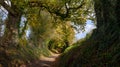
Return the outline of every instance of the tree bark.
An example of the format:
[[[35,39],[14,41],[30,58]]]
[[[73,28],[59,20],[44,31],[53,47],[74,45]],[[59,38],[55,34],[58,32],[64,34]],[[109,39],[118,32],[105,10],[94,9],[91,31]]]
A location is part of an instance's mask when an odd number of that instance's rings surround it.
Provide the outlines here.
[[[95,4],[94,3],[96,16],[97,20],[97,29],[94,30],[92,36],[87,40],[83,43],[81,44],[84,44],[79,47],[80,48],[72,49],[75,50],[68,53],[70,54],[62,55],[63,58],[67,57],[66,55],[72,54],[71,55],[66,62],[62,63],[62,61],[59,65],[59,67],[64,64],[64,66],[61,67],[76,67],[80,66],[78,67],[116,67],[120,66],[119,61],[120,63],[120,51],[119,53],[120,49],[120,0],[94,0]]]
[[[114,42],[115,41],[119,40],[120,36],[119,37],[120,33],[120,29],[119,31],[120,27],[119,28],[120,21],[117,20],[119,20],[117,15],[120,15],[118,11],[119,10],[117,6],[118,6],[117,1],[117,0],[112,1],[114,0],[95,0],[95,9],[97,20],[97,30],[96,35],[92,35],[97,39],[95,40],[98,40],[102,43],[99,43],[104,45],[99,45],[99,48],[97,49],[103,50],[109,48]]]
[[[5,26],[5,32],[2,39],[1,44],[1,45],[5,46],[9,46],[14,44],[17,40],[18,32],[18,25],[20,21],[21,15],[15,16],[10,15],[12,14],[8,14],[8,18],[5,23],[6,28]]]
[[[21,16],[22,14],[17,7],[13,4],[12,3],[10,7],[8,4],[6,4],[4,0],[0,0],[0,4],[8,11],[8,16],[5,22],[5,31],[3,36],[0,41],[0,45],[3,46],[8,46],[9,44],[9,46],[14,44],[17,40],[18,39],[16,39],[18,34],[18,30],[19,26],[18,26],[20,22]]]
[[[10,53],[7,53],[9,48],[13,48],[16,49],[17,42],[18,38],[18,33],[19,25],[21,18],[22,13],[16,8],[16,5],[15,7],[13,3],[11,6],[11,7],[7,5],[4,1],[5,0],[0,0],[0,4],[8,11],[8,16],[5,22],[5,30],[4,34],[0,39],[0,65],[1,63],[3,67],[12,67],[10,66],[11,64],[11,59],[12,59],[9,54]]]

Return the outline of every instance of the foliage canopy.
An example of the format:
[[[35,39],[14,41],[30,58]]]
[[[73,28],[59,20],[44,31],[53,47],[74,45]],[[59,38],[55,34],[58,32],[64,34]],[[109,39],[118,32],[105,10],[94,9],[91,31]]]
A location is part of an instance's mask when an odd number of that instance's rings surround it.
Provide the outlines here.
[[[91,19],[89,20],[94,20],[95,17],[94,16],[93,4],[92,0],[19,0],[21,1],[15,0],[0,0],[0,51],[4,51],[2,52],[0,52],[1,53],[7,54],[6,51],[5,53],[6,49],[14,47],[15,48],[19,48],[19,50],[14,49],[16,54],[15,55],[20,52],[21,56],[23,55],[21,54],[30,55],[30,57],[33,57],[36,49],[40,51],[40,54],[35,55],[35,57],[39,58],[39,56],[37,55],[41,55],[42,52],[49,52],[48,49],[49,44],[47,42],[52,40],[56,40],[54,41],[55,47],[57,44],[57,47],[64,49],[71,45],[73,42],[75,33],[72,25],[70,24],[73,23],[76,25],[81,25],[83,29],[86,21],[86,20]],[[14,59],[12,59],[11,54],[6,55],[12,60],[10,60],[9,61],[11,63],[6,62],[6,64],[11,65],[13,61],[14,63]],[[5,60],[2,61],[8,61],[8,60],[3,57]],[[45,55],[49,54],[50,53],[46,53]],[[24,52],[25,50],[26,54]],[[2,19],[5,18],[4,20]],[[44,51],[43,49],[44,47]],[[54,47],[53,49],[55,49]],[[32,50],[33,48],[34,50]],[[9,51],[8,49],[7,51]],[[2,27],[3,26],[5,27]]]

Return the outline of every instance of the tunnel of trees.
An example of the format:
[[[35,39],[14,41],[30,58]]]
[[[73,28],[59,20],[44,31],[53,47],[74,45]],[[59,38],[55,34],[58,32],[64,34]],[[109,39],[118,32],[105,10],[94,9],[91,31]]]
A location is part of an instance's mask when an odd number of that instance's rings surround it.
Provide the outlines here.
[[[118,0],[19,0],[21,1],[13,0],[0,0],[0,66],[5,67],[18,67],[23,64],[26,64],[39,59],[41,55],[48,56],[50,55],[50,51],[54,52],[55,53],[63,53],[56,60],[56,62],[55,67],[118,67],[120,66],[119,62],[120,62],[120,31],[120,1]],[[74,42],[75,36],[74,38],[75,32],[76,30],[84,31],[86,23],[87,20],[91,20],[95,23],[97,28],[92,31],[92,34],[88,34],[88,36],[82,40],[77,41],[79,42]],[[79,27],[80,26],[79,30],[77,27]]]

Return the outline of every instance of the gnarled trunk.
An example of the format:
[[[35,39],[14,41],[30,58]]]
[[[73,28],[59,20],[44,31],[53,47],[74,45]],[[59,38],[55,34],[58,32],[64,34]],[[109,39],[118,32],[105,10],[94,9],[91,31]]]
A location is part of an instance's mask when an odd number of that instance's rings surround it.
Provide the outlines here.
[[[116,15],[120,15],[119,14],[118,10],[119,11],[118,7],[117,0],[112,1],[114,0],[95,0],[95,9],[97,20],[97,31],[94,33],[97,33],[92,35],[96,38],[94,39],[100,41],[100,44],[98,49],[103,50],[109,48],[113,43],[114,45],[114,42],[118,41],[120,37],[119,38],[120,32],[119,34],[120,30],[119,24],[120,26],[120,24],[118,20],[119,20],[118,16]]]

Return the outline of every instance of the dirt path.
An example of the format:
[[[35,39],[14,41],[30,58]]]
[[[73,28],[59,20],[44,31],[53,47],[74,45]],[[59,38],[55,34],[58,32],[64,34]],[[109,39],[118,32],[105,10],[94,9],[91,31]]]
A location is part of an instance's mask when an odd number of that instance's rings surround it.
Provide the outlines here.
[[[51,55],[53,56],[47,57],[42,56],[40,60],[34,61],[27,65],[27,67],[53,67],[54,63],[55,65],[55,59],[61,54],[53,54]],[[24,67],[23,65],[22,67]]]

